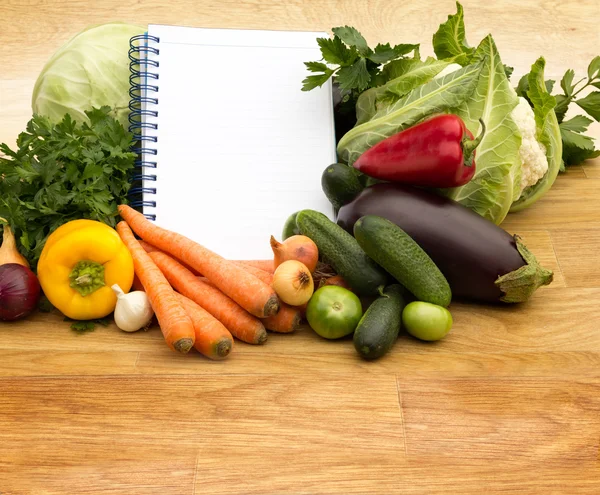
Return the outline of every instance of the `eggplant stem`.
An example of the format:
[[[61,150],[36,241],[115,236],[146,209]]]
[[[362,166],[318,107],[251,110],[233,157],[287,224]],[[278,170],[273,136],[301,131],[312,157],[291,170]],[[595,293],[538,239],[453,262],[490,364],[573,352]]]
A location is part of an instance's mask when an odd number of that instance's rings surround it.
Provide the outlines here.
[[[517,303],[526,301],[539,287],[550,284],[553,280],[553,272],[542,267],[535,257],[521,241],[520,237],[515,234],[514,239],[519,253],[527,264],[515,270],[500,277],[496,280],[495,284],[504,294],[500,301],[508,303]]]

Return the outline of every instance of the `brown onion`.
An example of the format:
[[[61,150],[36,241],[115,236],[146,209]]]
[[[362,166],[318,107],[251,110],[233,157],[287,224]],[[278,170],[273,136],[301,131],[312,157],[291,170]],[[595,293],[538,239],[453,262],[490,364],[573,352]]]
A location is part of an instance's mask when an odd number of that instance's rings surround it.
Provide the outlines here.
[[[284,262],[289,260],[293,260],[301,262],[308,268],[311,273],[315,271],[318,261],[318,249],[315,243],[309,237],[301,235],[295,235],[288,238],[282,243],[279,242],[271,235],[270,243],[274,254],[274,268],[276,268]]]
[[[17,263],[9,263],[0,266],[0,320],[11,321],[27,316],[36,308],[40,298],[40,285],[38,280],[34,273],[28,268]]]

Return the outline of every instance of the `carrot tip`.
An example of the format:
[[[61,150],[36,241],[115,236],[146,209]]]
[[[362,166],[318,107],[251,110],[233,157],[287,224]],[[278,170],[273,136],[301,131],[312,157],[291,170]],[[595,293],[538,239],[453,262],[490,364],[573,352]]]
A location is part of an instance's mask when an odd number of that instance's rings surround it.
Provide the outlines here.
[[[259,334],[256,340],[256,344],[260,345],[265,343],[266,342],[268,338],[268,334],[266,330],[266,329]]]
[[[265,317],[273,316],[273,315],[277,314],[280,309],[280,301],[278,297],[274,295],[270,297],[269,298],[264,307],[264,313]]]
[[[218,356],[221,358],[226,358],[224,357],[228,356],[232,349],[232,341],[228,339],[223,339],[218,342],[218,343],[215,348],[216,354]]]
[[[175,350],[183,354],[185,354],[189,352],[189,351],[192,347],[194,343],[193,339],[188,338],[184,338],[175,342],[174,345]]]

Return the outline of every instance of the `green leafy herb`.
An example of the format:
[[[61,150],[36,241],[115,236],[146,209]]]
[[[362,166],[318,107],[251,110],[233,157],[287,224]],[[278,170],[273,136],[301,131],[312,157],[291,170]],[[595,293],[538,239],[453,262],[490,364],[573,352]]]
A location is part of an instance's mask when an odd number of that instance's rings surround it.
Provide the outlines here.
[[[96,326],[99,325],[106,327],[110,324],[110,319],[106,318],[91,320],[87,320],[81,321],[75,320],[65,317],[63,321],[68,321],[72,322],[70,326],[71,329],[79,333],[89,332],[95,330]]]
[[[559,126],[563,145],[563,158],[564,164],[568,166],[580,163],[585,160],[600,156],[600,150],[595,149],[593,138],[583,135],[593,120],[581,115],[578,115],[569,120],[561,122]]]
[[[0,144],[0,151],[4,156],[0,156],[0,216],[8,219],[18,241],[20,249],[34,269],[49,234],[59,226],[71,220],[85,218],[101,221],[111,226],[115,225],[118,203],[125,202],[136,155],[130,151],[132,137],[117,120],[111,116],[111,109],[107,106],[85,112],[90,122],[78,124],[68,114],[56,125],[44,116],[34,115],[18,138],[15,152],[5,144]]]
[[[346,91],[350,100],[355,100],[362,91],[385,83],[388,79],[382,76],[385,72],[385,67],[394,61],[403,59],[412,52],[417,58],[419,45],[413,44],[401,44],[393,46],[388,43],[384,44],[378,44],[373,50],[369,47],[364,37],[354,27],[345,26],[332,28],[333,38],[318,38],[317,41],[321,50],[323,62],[305,62],[308,71],[315,73],[304,78],[302,90],[307,91],[322,86],[331,76],[338,83],[341,89]]]

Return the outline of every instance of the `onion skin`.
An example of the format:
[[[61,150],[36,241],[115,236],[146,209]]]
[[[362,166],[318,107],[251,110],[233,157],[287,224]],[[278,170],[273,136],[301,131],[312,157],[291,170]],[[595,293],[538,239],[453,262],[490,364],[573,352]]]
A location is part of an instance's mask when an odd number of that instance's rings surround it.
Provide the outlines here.
[[[312,295],[314,290],[314,282],[311,274],[307,267],[301,262],[294,260],[289,260],[282,263],[275,271],[273,278],[272,287],[283,302],[292,306],[301,306],[308,302]]]
[[[16,241],[8,223],[5,223],[3,229],[3,240],[0,249],[0,266],[7,264],[16,263],[29,268],[29,264],[27,260],[18,250],[16,245]],[[4,219],[0,217],[0,223],[4,223],[5,221]]]
[[[312,274],[317,266],[319,253],[316,245],[313,240],[306,236],[302,235],[293,235],[285,240],[283,243],[278,242],[272,235],[270,241],[274,256],[274,268],[277,269],[284,261],[294,260],[303,263]]]
[[[41,289],[38,279],[30,269],[18,263],[9,263],[0,266],[0,320],[7,321],[13,321],[27,316],[35,310],[39,302]]]

